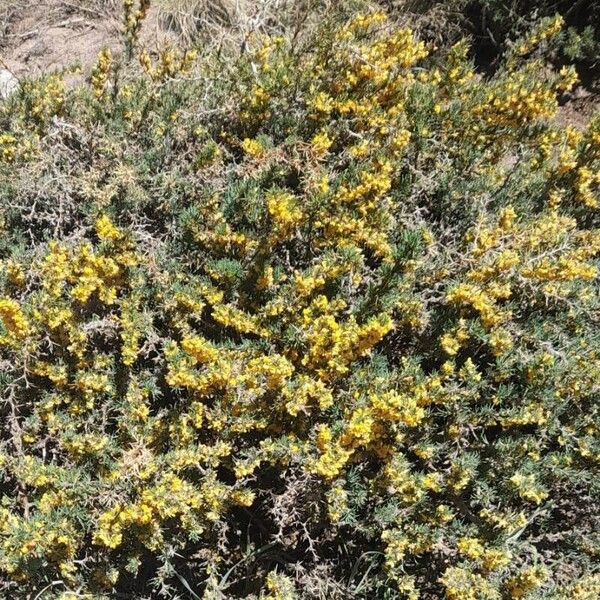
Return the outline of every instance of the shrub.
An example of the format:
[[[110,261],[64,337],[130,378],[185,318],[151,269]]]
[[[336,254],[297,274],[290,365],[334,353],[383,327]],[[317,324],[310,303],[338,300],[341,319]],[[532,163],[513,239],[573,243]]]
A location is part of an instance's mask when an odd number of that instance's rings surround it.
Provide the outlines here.
[[[556,122],[557,96],[576,82],[572,69],[554,73],[528,53],[512,51],[491,79],[476,74],[462,42],[441,58],[410,31],[392,26],[375,11],[339,23],[335,15],[301,38],[254,38],[240,57],[165,48],[156,56],[136,47],[137,22],[126,42],[141,68],[104,51],[87,86],[68,90],[58,74],[28,82],[2,109],[0,202],[2,274],[0,300],[3,418],[0,448],[0,582],[9,598],[442,598],[593,598],[598,591],[598,385],[600,373],[598,310],[600,119],[580,131]],[[558,32],[559,20],[543,23],[547,36]]]
[[[596,0],[538,0],[534,1],[520,0],[455,0],[451,2],[437,2],[417,0],[409,2],[400,1],[398,9],[402,11],[407,4],[413,10],[425,9],[430,11],[432,6],[446,14],[446,20],[452,23],[460,23],[462,31],[469,31],[474,37],[474,53],[482,66],[489,68],[494,66],[515,38],[524,34],[533,27],[539,19],[552,17],[559,13],[565,20],[565,27],[553,40],[551,55],[555,63],[562,64],[576,62],[580,70],[586,77],[587,83],[597,84],[600,73],[600,64],[598,60],[600,49],[600,3]]]
[[[495,44],[504,42],[516,32],[523,32],[537,18],[554,16],[557,12],[565,17],[566,26],[557,39],[555,46],[558,58],[564,62],[577,61],[581,67],[597,78],[599,73],[598,54],[600,47],[600,30],[598,26],[600,15],[600,3],[595,0],[586,0],[575,2],[549,1],[529,2],[515,1],[504,3],[493,0],[486,0],[482,2],[476,1],[471,7],[475,14],[479,13],[481,26],[480,32],[483,37]]]

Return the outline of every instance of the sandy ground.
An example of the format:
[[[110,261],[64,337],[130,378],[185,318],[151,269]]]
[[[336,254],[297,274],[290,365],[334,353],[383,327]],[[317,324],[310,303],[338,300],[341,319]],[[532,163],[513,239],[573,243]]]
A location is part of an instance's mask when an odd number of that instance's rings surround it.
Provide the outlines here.
[[[79,61],[86,70],[93,64],[97,52],[105,45],[111,46],[116,42],[118,31],[118,19],[108,14],[101,14],[91,11],[87,14],[79,8],[75,10],[59,0],[43,0],[36,3],[32,2],[24,3],[11,9],[6,19],[4,31],[0,43],[0,53],[6,68],[18,77],[28,74],[36,74],[66,67]]]
[[[0,31],[0,59],[3,63],[2,67],[10,71],[18,78],[27,75],[34,75],[79,64],[84,74],[89,73],[96,60],[98,52],[104,47],[109,47],[118,53],[120,47],[121,13],[108,1],[96,3],[83,0],[22,0],[4,11],[4,26]],[[158,11],[152,7],[142,29],[142,42],[152,47],[169,34],[159,27]],[[113,2],[119,8],[120,2]]]

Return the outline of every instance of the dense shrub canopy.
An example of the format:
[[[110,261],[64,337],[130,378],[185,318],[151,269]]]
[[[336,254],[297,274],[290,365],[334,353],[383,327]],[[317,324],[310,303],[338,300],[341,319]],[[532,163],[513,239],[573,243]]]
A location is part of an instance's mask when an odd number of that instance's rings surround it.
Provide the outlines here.
[[[130,14],[128,47],[140,68],[103,52],[87,86],[67,90],[60,73],[24,83],[20,92],[0,108],[1,331],[0,582],[6,598],[311,598],[596,599],[600,511],[598,496],[600,345],[598,280],[600,175],[600,119],[583,132],[556,121],[557,97],[577,81],[572,69],[551,73],[537,52],[561,28],[560,18],[546,19],[508,54],[491,80],[473,71],[465,42],[442,54],[375,12],[327,23],[307,37],[254,38],[241,58],[167,48],[155,56],[134,47],[141,13]]]

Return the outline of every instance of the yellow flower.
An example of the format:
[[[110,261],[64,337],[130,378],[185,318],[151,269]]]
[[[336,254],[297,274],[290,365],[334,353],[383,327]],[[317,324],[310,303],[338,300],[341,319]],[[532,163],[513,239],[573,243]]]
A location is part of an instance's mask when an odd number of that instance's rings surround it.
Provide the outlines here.
[[[258,140],[253,139],[245,138],[242,143],[242,147],[245,152],[250,156],[254,158],[259,158],[263,156],[265,152],[264,148]]]
[[[0,319],[9,333],[17,339],[24,339],[30,331],[30,325],[28,320],[23,313],[18,303],[14,300],[10,298],[0,298]]]
[[[324,131],[317,134],[312,138],[311,143],[313,149],[318,156],[322,156],[327,153],[327,152],[334,142],[328,136],[327,132]]]
[[[113,224],[108,215],[104,214],[96,220],[96,230],[99,238],[104,241],[115,241],[119,239],[122,235],[119,229]]]

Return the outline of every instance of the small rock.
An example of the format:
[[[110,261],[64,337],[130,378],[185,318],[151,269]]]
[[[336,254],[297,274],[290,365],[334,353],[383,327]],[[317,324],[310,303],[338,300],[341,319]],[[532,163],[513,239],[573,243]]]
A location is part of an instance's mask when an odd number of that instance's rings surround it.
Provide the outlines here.
[[[19,85],[17,78],[10,72],[4,69],[0,69],[0,99],[6,99],[14,93],[17,89]]]

